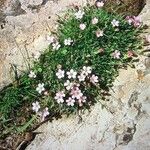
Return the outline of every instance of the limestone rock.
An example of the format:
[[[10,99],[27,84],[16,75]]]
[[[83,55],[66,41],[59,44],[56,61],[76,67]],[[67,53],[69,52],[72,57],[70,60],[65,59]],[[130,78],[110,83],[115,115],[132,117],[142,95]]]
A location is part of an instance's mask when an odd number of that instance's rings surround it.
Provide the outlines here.
[[[111,92],[112,95],[109,102],[102,102],[106,105],[104,109],[100,108],[102,104],[98,103],[92,108],[90,113],[86,112],[82,117],[83,122],[78,123],[79,119],[76,115],[69,118],[63,117],[64,118],[52,122],[48,122],[39,127],[36,131],[42,132],[42,134],[37,135],[35,139],[27,148],[27,150],[47,150],[51,149],[62,150],[92,150],[90,149],[99,150],[150,150],[149,138],[150,139],[150,98],[150,81],[149,62],[147,59],[144,72],[141,79],[139,76],[136,69],[129,68],[126,70],[120,70],[120,74],[115,81],[113,89]],[[82,5],[85,5],[86,0],[61,0],[57,3],[50,1],[44,1],[44,6],[42,0],[32,0],[28,1],[24,0],[19,0],[16,4],[16,0],[5,0],[7,3],[2,0],[0,4],[1,9],[0,14],[2,13],[5,23],[1,28],[0,33],[0,88],[1,88],[13,81],[13,72],[10,64],[15,64],[21,70],[27,69],[28,64],[32,57],[33,53],[41,52],[47,47],[49,43],[46,38],[48,33],[55,29],[56,21],[56,14],[59,14],[66,9],[70,4],[74,3]],[[141,15],[143,21],[149,25],[150,25],[150,1],[148,0],[146,5]],[[147,56],[139,59],[144,63],[145,58],[148,59]],[[7,10],[4,14],[3,7],[8,6]],[[33,7],[28,6],[37,6],[34,8],[39,10],[37,11],[33,11]],[[15,9],[11,8],[13,3],[15,3]],[[17,12],[22,9],[25,13]],[[29,54],[29,58],[27,54],[27,50]]]

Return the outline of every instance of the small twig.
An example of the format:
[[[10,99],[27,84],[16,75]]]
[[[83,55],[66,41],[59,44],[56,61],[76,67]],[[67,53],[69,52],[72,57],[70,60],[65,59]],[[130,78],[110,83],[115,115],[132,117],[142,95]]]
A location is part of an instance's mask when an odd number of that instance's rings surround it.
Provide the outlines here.
[[[29,68],[28,62],[27,62],[25,57],[20,48],[17,42],[16,41],[15,39],[14,41],[15,43],[22,56],[24,61],[27,68]]]
[[[82,118],[80,114],[79,113],[80,110],[78,108],[77,113],[78,117],[79,117],[78,123],[79,125],[82,121]]]
[[[15,80],[17,81],[17,85],[19,85],[19,76],[17,70],[17,66],[14,64],[10,64],[14,72],[15,76]]]
[[[26,45],[26,43],[24,47],[27,55],[27,59],[30,60],[30,58]],[[30,71],[31,67],[29,61],[27,61],[29,69]]]

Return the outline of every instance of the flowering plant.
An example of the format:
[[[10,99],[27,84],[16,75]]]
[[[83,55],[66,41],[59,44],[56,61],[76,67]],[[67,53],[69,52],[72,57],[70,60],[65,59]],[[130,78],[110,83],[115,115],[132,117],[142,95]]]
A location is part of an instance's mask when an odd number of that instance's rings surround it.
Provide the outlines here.
[[[101,2],[96,4],[95,6],[89,6],[84,8],[72,9],[67,16],[69,16],[59,20],[58,34],[47,36],[50,43],[49,49],[43,54],[44,62],[36,62],[35,67],[37,71],[39,67],[43,70],[38,74],[42,74],[43,77],[38,84],[38,86],[36,89],[39,93],[44,95],[44,90],[48,90],[48,98],[53,104],[55,110],[68,113],[75,112],[79,109],[83,109],[88,108],[97,101],[97,97],[103,97],[103,91],[108,94],[109,90],[109,87],[111,87],[115,78],[118,74],[118,70],[121,66],[125,66],[132,61],[135,55],[132,54],[137,53],[137,46],[136,46],[139,41],[135,36],[137,36],[142,26],[142,23],[139,17],[131,16],[121,16],[114,14],[109,14],[101,8],[105,5]],[[43,83],[45,86],[41,88],[41,83]],[[48,107],[46,104],[44,107]]]
[[[51,114],[60,114],[64,113],[69,114],[77,112],[80,109],[88,109],[98,100],[102,101],[109,92],[109,88],[113,86],[113,82],[118,73],[119,68],[123,68],[133,61],[138,52],[137,50],[142,46],[138,36],[142,28],[142,24],[140,18],[136,16],[122,16],[111,13],[109,13],[102,9],[104,2],[99,2],[93,6],[89,6],[82,8],[74,8],[68,12],[67,17],[63,17],[58,20],[59,25],[58,27],[58,31],[52,35],[47,35],[47,40],[49,43],[48,49],[42,53],[41,52],[34,55],[34,67],[31,69],[19,79],[18,85],[7,88],[1,92],[0,97],[1,102],[0,106],[3,117],[9,118],[16,107],[25,105],[23,103],[29,103],[29,107],[42,121]],[[146,41],[149,41],[148,36]]]

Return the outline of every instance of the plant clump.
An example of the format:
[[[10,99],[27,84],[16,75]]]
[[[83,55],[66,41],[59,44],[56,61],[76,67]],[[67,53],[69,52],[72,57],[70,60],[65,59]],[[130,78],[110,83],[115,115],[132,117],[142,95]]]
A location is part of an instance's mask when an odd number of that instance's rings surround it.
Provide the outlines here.
[[[92,105],[98,101],[102,101],[105,95],[109,93],[109,89],[113,86],[113,82],[118,74],[119,68],[125,68],[126,66],[134,61],[134,57],[136,57],[141,46],[141,42],[138,36],[142,29],[142,22],[138,16],[121,16],[113,13],[109,13],[102,9],[104,3],[98,2],[92,6],[87,6],[83,8],[77,7],[70,10],[64,16],[59,18],[58,23],[59,24],[57,33],[53,33],[47,36],[50,45],[44,53],[37,52],[34,56],[34,65],[30,70],[21,76],[17,85],[16,84],[4,89],[0,95],[0,116],[3,123],[1,128],[5,129],[7,123],[3,120],[11,119],[11,117],[24,116],[25,114],[19,111],[26,103],[30,108],[26,110],[30,115],[26,116],[27,120],[29,120],[34,112],[38,119],[42,121],[53,113],[58,114],[66,113],[67,114],[75,113],[79,110],[89,109],[91,105]]]

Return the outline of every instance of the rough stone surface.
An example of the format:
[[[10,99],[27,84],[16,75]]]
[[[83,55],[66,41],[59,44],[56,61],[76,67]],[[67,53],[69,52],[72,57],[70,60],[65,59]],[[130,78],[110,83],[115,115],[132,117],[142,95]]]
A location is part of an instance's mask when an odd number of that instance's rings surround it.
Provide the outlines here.
[[[102,102],[106,107],[102,109],[101,103],[96,104],[92,109],[90,113],[85,113],[82,117],[82,122],[78,123],[79,119],[76,115],[68,118],[64,117],[59,120],[54,120],[52,123],[50,122],[41,126],[41,127],[36,130],[43,133],[40,135],[36,136],[35,140],[27,147],[27,150],[34,150],[32,149],[41,150],[80,150],[139,150],[150,150],[150,145],[149,141],[150,137],[150,109],[149,111],[150,103],[150,74],[148,62],[150,59],[144,56],[139,56],[141,63],[146,66],[146,69],[141,67],[139,71],[138,64],[136,69],[129,68],[126,70],[120,70],[120,74],[117,78],[114,84],[113,90],[111,91],[112,95],[109,102]],[[148,1],[146,6],[141,14],[143,22],[149,25],[150,23],[149,19],[150,1]]]
[[[72,116],[67,119],[64,115],[61,119],[48,122],[39,127],[37,131],[42,133],[36,136],[35,140],[25,149],[30,150],[101,150],[149,150],[150,148],[150,104],[150,59],[145,56],[139,56],[141,63],[147,67],[138,69],[138,64],[135,70],[130,68],[126,70],[120,70],[120,74],[115,81],[113,89],[111,92],[112,96],[108,98],[111,100],[109,101],[98,103],[91,109],[91,112],[86,112],[82,115],[82,121],[79,121],[79,116]],[[50,0],[11,0],[0,1],[0,6],[1,8],[0,13],[5,11],[2,18],[5,18],[5,22],[0,23],[1,28],[0,31],[0,88],[12,82],[13,78],[13,70],[10,64],[14,64],[21,70],[28,67],[29,61],[33,59],[31,55],[42,51],[48,46],[48,42],[46,38],[47,34],[53,30],[56,30],[56,14],[59,14],[63,11],[70,5],[74,3],[85,5],[86,0],[62,0],[54,2]],[[147,0],[147,4],[141,14],[143,22],[150,26],[150,0]],[[15,2],[17,8],[12,7]],[[106,105],[102,110],[102,104]],[[150,32],[148,28],[147,32]]]
[[[145,4],[146,0],[106,0],[106,5],[105,5],[107,10],[110,11],[115,11],[115,12],[124,14],[129,15],[138,15],[141,11],[143,8]]]

